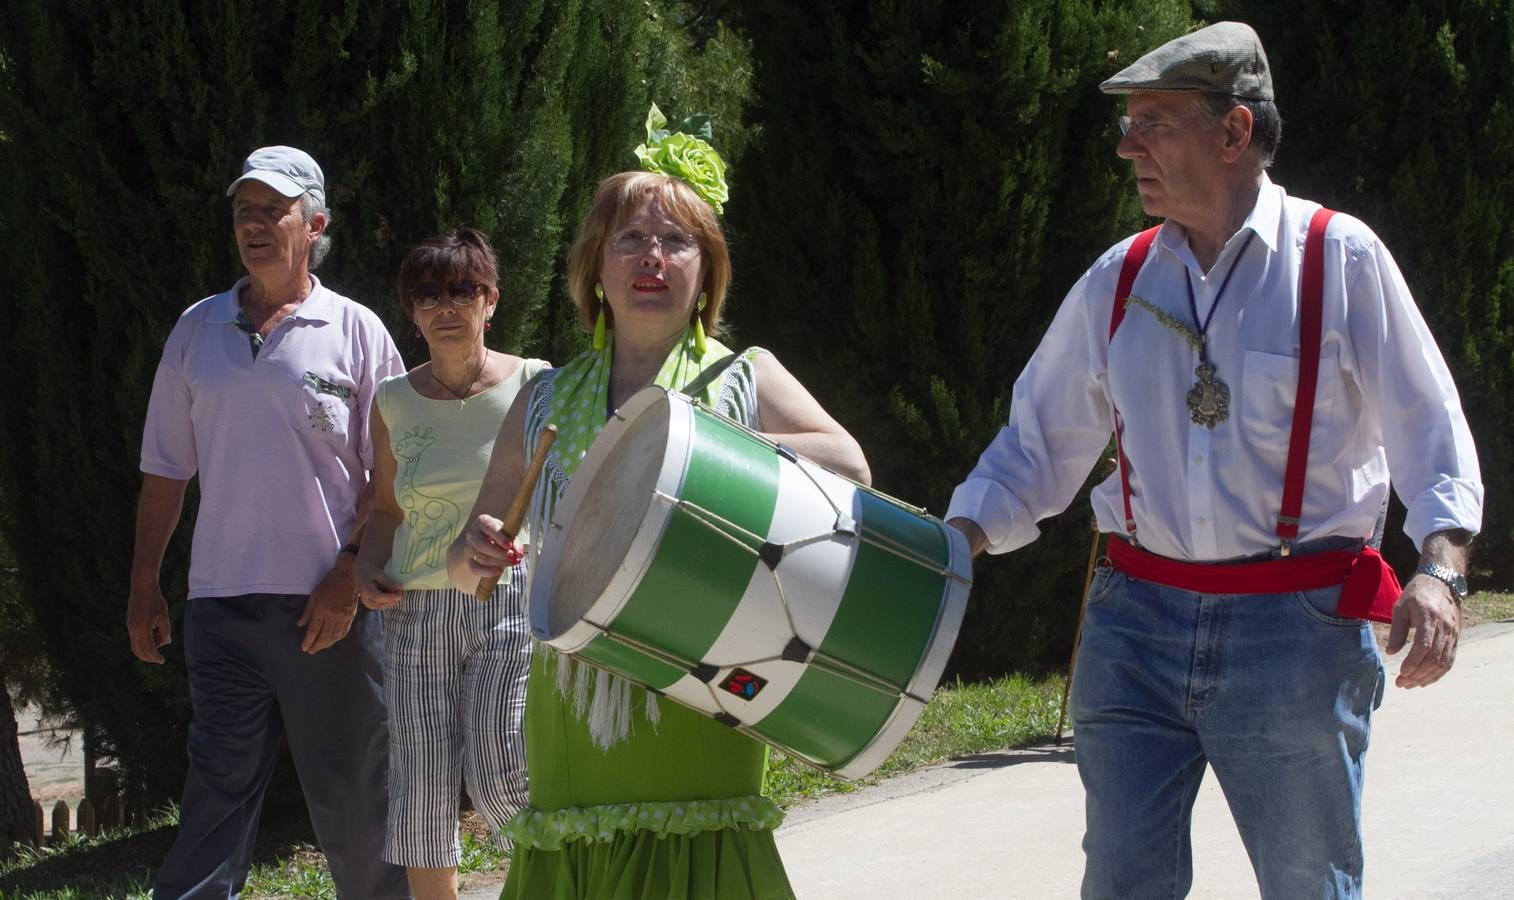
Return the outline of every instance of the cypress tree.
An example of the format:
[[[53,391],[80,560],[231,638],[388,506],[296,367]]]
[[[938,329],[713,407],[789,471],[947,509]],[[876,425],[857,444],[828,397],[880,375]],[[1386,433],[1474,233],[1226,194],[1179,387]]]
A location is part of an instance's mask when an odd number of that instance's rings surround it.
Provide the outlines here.
[[[1292,192],[1358,216],[1373,228],[1390,248],[1455,377],[1474,436],[1486,490],[1484,526],[1473,563],[1501,587],[1514,577],[1514,419],[1508,399],[1514,395],[1514,219],[1507,214],[1514,205],[1514,3],[1479,0],[1370,1],[1357,5],[1242,1],[1217,4],[1213,16],[1246,20],[1257,29],[1269,54],[1285,130],[1273,177]],[[1397,503],[1385,546],[1401,571],[1412,568],[1417,555],[1396,526],[1403,514]]]
[[[38,681],[44,665],[37,648],[31,610],[21,602],[17,582],[17,570],[5,540],[0,536],[0,615],[7,626],[0,631],[0,739],[0,842],[0,860],[9,859],[17,842],[33,840],[35,823],[31,795],[19,743],[20,730],[15,708],[37,699]],[[0,520],[7,515],[6,507],[0,502]]]
[[[1035,0],[1025,3],[837,3],[767,2],[746,7],[740,19],[754,46],[753,118],[761,128],[729,207],[737,237],[734,315],[745,340],[767,345],[862,442],[879,488],[942,513],[951,493],[1006,417],[1009,389],[1069,288],[1099,252],[1143,224],[1126,163],[1115,157],[1117,103],[1099,93],[1097,83],[1155,43],[1182,32],[1189,23],[1187,3],[1115,4]],[[969,674],[1064,661],[1073,633],[1089,532],[1086,501],[1079,499],[1027,551],[979,562],[974,596],[952,665]]]
[[[399,5],[330,0],[104,3],[19,0],[0,19],[0,265],[12,274],[1,289],[10,318],[0,344],[12,372],[0,444],[0,474],[17,516],[7,534],[19,566],[22,598],[35,612],[57,688],[78,710],[89,742],[125,769],[128,782],[153,799],[176,795],[182,780],[182,740],[189,713],[180,648],[169,647],[167,667],[143,666],[131,658],[123,625],[143,413],[161,346],[178,314],[196,299],[227,288],[240,273],[223,192],[251,148],[284,142],[307,150],[323,165],[333,214],[333,253],[318,274],[324,283],[381,311],[412,365],[425,351],[399,317],[392,283],[402,255],[414,243],[452,224],[472,224],[490,233],[501,257],[503,304],[490,343],[563,360],[583,345],[561,287],[560,259],[597,180],[629,165],[652,99],[675,111],[686,103],[679,70],[701,64],[693,44],[660,3],[607,0],[485,2],[422,0]],[[185,517],[165,561],[162,581],[176,616],[181,610],[194,505],[192,487]],[[737,86],[715,94],[734,105]]]

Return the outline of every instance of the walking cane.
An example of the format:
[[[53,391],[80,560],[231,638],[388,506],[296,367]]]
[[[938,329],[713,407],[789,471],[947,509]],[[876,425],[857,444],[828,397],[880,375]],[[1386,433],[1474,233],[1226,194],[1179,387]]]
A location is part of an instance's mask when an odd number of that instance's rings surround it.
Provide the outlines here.
[[[557,433],[556,425],[547,425],[539,437],[532,457],[525,471],[523,480],[502,520],[501,531],[512,540],[518,533],[524,521],[531,496]],[[480,602],[487,602],[492,596],[502,574],[481,577],[475,592],[475,598]]]
[[[1091,517],[1090,521],[1093,537],[1091,544],[1081,604],[1071,653],[1062,695],[1054,741],[1056,745],[1061,745],[1071,686],[1081,640],[1081,633],[1088,604],[1092,580],[1098,558],[1101,538],[1096,517]],[[1116,460],[1110,459],[1105,462],[1106,477],[1117,465]]]

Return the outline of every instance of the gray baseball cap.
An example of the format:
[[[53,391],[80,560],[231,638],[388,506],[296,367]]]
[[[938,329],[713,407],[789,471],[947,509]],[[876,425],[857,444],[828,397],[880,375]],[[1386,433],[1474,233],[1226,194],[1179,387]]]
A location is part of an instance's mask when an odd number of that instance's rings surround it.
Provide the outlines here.
[[[227,188],[226,196],[233,196],[240,185],[249,180],[256,180],[266,184],[284,196],[292,199],[309,192],[323,207],[326,200],[323,171],[311,156],[297,148],[276,145],[258,149],[248,156],[242,167],[242,175]]]
[[[1168,42],[1149,52],[1099,86],[1104,93],[1125,94],[1142,91],[1207,91],[1255,100],[1274,100],[1274,93],[1268,60],[1259,38],[1251,26],[1238,22],[1220,22]]]

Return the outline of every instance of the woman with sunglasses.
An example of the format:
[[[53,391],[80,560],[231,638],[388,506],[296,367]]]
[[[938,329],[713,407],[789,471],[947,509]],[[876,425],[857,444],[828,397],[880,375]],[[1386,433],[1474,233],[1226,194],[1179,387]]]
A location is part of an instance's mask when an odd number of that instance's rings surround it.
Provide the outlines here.
[[[427,240],[408,253],[399,273],[400,305],[428,345],[431,361],[379,384],[370,421],[375,459],[374,502],[355,572],[364,606],[385,611],[385,688],[389,714],[390,798],[384,860],[405,867],[417,900],[457,897],[459,778],[495,833],[526,801],[526,769],[520,728],[529,663],[529,637],[524,606],[522,568],[513,569],[486,604],[450,587],[444,556],[474,502],[501,423],[523,385],[549,364],[489,350],[483,339],[499,300],[497,261],[486,236],[466,226]]]

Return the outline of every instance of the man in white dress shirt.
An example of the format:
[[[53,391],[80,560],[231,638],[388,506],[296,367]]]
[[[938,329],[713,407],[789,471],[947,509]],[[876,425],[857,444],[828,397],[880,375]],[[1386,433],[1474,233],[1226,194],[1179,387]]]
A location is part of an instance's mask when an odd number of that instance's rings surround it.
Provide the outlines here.
[[[1177,897],[1191,888],[1190,814],[1206,766],[1218,777],[1266,898],[1361,896],[1360,791],[1372,714],[1387,682],[1368,619],[1392,621],[1388,653],[1414,639],[1395,680],[1401,689],[1432,685],[1453,666],[1471,537],[1479,529],[1483,492],[1472,439],[1447,368],[1388,250],[1364,223],[1287,194],[1265,174],[1282,134],[1266,56],[1252,28],[1221,22],[1155,49],[1101,85],[1105,92],[1128,95],[1118,154],[1132,162],[1144,210],[1164,224],[1112,247],[1079,279],[1014,387],[1009,420],[955,493],[947,515],[978,551],[1008,552],[1034,540],[1038,521],[1067,507],[1118,425],[1120,470],[1096,488],[1091,498],[1101,530],[1111,533],[1109,559],[1092,584],[1071,703],[1079,770],[1087,793],[1084,898]],[[1388,494],[1390,477],[1408,512],[1405,530],[1422,552],[1418,573],[1402,587],[1369,543]]]

